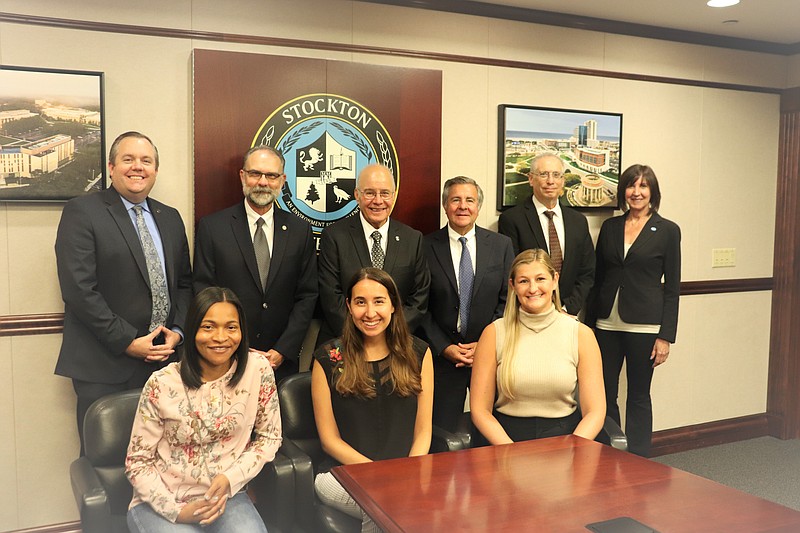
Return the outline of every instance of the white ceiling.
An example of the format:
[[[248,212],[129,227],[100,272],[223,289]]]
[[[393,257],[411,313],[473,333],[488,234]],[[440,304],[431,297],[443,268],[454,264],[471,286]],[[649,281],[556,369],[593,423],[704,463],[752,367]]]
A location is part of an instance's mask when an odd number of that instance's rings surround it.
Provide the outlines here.
[[[786,44],[800,43],[800,0],[742,0],[738,5],[725,8],[709,8],[705,0],[491,0],[480,0],[485,3],[510,6],[633,23],[739,38]],[[737,23],[724,23],[728,20],[737,20]]]

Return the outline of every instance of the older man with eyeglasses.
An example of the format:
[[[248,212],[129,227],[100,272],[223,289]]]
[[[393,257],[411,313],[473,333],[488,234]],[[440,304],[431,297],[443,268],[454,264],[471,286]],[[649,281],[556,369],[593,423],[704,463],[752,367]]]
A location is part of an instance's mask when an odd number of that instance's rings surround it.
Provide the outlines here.
[[[194,265],[194,288],[196,293],[209,286],[220,286],[232,289],[242,302],[248,325],[248,338],[251,347],[265,352],[275,372],[277,381],[298,371],[301,346],[312,318],[317,300],[317,265],[315,245],[310,225],[287,211],[274,208],[274,203],[285,183],[284,156],[269,146],[256,146],[247,151],[239,176],[245,199],[235,205],[201,219],[196,230]]]
[[[516,254],[528,249],[542,249],[548,251],[559,274],[559,288],[563,311],[576,316],[583,308],[594,280],[595,255],[586,217],[574,209],[560,205],[559,201],[564,189],[564,163],[557,153],[547,152],[533,158],[528,179],[533,191],[533,196],[499,215],[499,232],[510,237]]]
[[[422,246],[422,233],[398,221],[389,218],[396,196],[395,180],[389,168],[373,163],[363,168],[358,177],[355,195],[360,213],[334,223],[322,232],[319,261],[319,283],[320,305],[325,316],[317,341],[317,345],[341,335],[346,312],[344,291],[352,276],[362,267],[372,267],[381,268],[392,276],[402,298],[404,313],[410,330],[414,331],[421,322],[427,310],[430,275]]]

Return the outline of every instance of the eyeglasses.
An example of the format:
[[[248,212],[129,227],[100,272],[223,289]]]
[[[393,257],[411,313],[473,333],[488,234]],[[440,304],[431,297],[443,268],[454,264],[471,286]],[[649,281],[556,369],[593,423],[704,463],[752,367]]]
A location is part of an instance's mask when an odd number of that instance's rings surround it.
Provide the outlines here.
[[[557,180],[563,177],[563,173],[556,171],[546,171],[544,172],[534,172],[535,175],[541,179],[545,180],[551,177],[555,180]]]
[[[252,169],[249,170],[244,170],[248,177],[254,180],[260,180],[262,176],[266,178],[269,182],[275,182],[279,180],[284,174],[272,172],[263,172]]]
[[[377,191],[371,189],[363,190],[359,189],[364,199],[368,201],[374,200],[379,195],[381,199],[386,200],[390,199],[394,195],[394,191],[387,190],[383,190]]]

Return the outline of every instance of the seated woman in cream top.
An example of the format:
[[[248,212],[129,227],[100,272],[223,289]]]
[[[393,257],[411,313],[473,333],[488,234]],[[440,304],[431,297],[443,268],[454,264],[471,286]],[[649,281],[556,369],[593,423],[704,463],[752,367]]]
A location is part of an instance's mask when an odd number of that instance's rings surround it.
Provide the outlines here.
[[[518,255],[512,264],[505,315],[488,326],[484,331],[476,349],[472,374],[470,406],[473,422],[484,437],[493,445],[573,433],[594,440],[602,427],[605,416],[605,403],[600,352],[592,331],[573,317],[562,312],[558,292],[558,276],[547,253],[542,250],[526,250]],[[580,390],[580,416],[575,398],[578,386]]]

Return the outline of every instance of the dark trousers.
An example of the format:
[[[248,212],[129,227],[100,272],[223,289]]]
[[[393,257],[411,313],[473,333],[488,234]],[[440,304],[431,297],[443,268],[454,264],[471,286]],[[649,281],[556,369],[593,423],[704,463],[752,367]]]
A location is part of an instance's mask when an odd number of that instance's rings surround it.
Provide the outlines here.
[[[577,410],[566,417],[558,418],[530,417],[514,417],[494,411],[493,414],[512,441],[517,442],[564,435],[568,435],[574,432],[581,420],[581,416]]]
[[[657,334],[631,333],[596,329],[595,333],[602,354],[603,372],[606,393],[607,415],[620,424],[620,412],[617,401],[618,397],[619,377],[624,360],[626,364],[627,391],[625,431],[630,452],[645,457],[649,456],[651,445],[653,420],[650,390],[653,373],[653,362],[650,358]]]
[[[151,374],[164,366],[160,364],[146,364],[137,365],[137,370],[125,381],[118,383],[94,383],[73,379],[73,387],[77,396],[77,424],[80,441],[80,456],[85,456],[84,437],[83,428],[85,415],[89,408],[96,400],[113,393],[142,388]]]
[[[456,368],[454,364],[443,357],[437,355],[434,359],[434,387],[433,424],[450,432],[457,432],[460,427],[460,422],[464,412],[467,391],[471,377],[471,368],[465,367]]]

